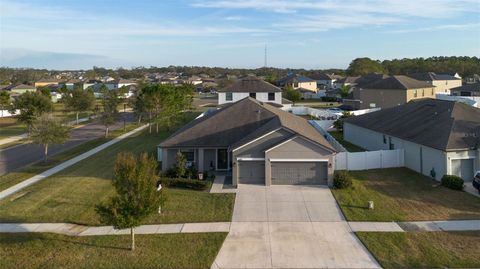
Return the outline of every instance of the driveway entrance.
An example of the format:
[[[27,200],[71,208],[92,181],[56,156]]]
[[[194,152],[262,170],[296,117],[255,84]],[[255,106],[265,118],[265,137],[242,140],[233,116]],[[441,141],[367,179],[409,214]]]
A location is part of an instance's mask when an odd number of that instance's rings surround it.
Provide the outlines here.
[[[272,186],[244,185],[240,184],[238,187],[230,233],[227,237],[214,263],[211,268],[374,268],[381,268],[376,261],[354,234],[345,220],[328,187],[324,186],[300,186],[278,185]]]

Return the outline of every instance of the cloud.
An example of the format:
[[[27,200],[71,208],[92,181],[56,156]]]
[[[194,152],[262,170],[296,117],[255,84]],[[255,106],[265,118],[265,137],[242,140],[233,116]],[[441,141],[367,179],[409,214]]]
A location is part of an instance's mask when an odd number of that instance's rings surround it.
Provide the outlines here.
[[[231,21],[241,21],[246,19],[246,17],[242,16],[229,16],[224,18],[226,19],[224,20]]]
[[[477,29],[477,31],[480,27],[480,23],[469,23],[465,24],[452,24],[442,25],[427,27],[418,28],[406,29],[395,30],[387,31],[387,33],[405,33],[422,32],[426,32],[444,30],[460,30]]]
[[[196,1],[191,4],[195,7],[206,8],[241,9],[251,9],[275,12],[296,12],[308,10],[339,11],[346,13],[358,12],[367,13],[372,13],[389,14],[401,16],[428,17],[443,18],[441,17],[458,15],[458,13],[471,11],[474,12],[478,11],[478,0],[459,0],[455,1],[445,0],[425,0],[421,1],[415,0],[345,0],[341,1],[323,0],[299,0],[295,1],[279,0],[271,0],[267,1],[261,0],[204,0],[202,1]],[[477,7],[477,10],[471,10]]]
[[[93,66],[118,67],[129,63],[124,60],[116,59],[101,55],[74,53],[67,53],[44,51],[38,51],[14,48],[4,48],[0,50],[0,60],[2,66],[15,67],[46,68],[61,69],[59,70],[70,69],[85,69],[90,68]],[[128,65],[133,66],[133,63]]]

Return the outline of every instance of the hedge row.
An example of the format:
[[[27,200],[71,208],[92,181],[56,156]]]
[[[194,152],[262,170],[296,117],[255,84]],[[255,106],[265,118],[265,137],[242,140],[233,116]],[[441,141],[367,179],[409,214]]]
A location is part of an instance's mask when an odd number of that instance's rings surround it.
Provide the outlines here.
[[[161,178],[159,181],[162,186],[165,187],[169,187],[186,188],[196,190],[205,190],[210,188],[212,183],[210,182],[212,181],[198,180],[193,179],[175,178]]]

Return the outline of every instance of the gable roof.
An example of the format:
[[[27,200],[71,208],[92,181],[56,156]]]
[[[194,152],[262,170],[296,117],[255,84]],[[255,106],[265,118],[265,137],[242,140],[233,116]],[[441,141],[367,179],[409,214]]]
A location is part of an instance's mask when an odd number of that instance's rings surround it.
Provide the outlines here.
[[[311,79],[318,80],[329,80],[340,79],[340,76],[334,74],[316,73],[309,76]]]
[[[433,72],[425,72],[423,73],[417,73],[409,74],[408,76],[415,79],[422,81],[426,81],[445,80],[460,80],[460,79],[449,74],[437,74]]]
[[[285,85],[286,83],[297,82],[316,82],[316,80],[312,79],[311,78],[295,74],[291,74],[277,81],[279,82],[276,82],[280,85]]]
[[[362,84],[361,87],[365,89],[387,89],[402,90],[422,88],[430,88],[435,87],[425,82],[417,80],[403,75],[386,76],[382,76],[377,79],[373,79],[372,81]]]
[[[269,83],[254,76],[248,76],[238,80],[231,85],[223,89],[217,90],[220,92],[249,92],[247,93],[254,92],[281,92],[281,89]]]
[[[37,89],[33,86],[24,84],[14,85],[13,84],[4,88],[6,89],[4,90],[8,90],[12,91],[10,90],[25,89]]]
[[[480,130],[480,109],[458,102],[448,101],[436,99],[420,99],[406,104],[346,119],[345,122],[368,129],[433,148],[445,151],[471,149],[477,148],[478,144],[478,137],[474,137]]]
[[[335,151],[328,141],[305,119],[279,109],[267,103],[260,102],[252,98],[248,97],[237,102],[229,104],[218,110],[195,120],[186,125],[159,145],[162,147],[236,147],[267,133],[280,128],[284,128],[307,138],[321,145],[330,150]]]

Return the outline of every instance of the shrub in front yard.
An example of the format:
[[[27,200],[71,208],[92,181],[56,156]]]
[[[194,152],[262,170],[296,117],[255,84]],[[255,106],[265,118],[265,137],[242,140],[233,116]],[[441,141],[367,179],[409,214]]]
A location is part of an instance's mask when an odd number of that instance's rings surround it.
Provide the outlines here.
[[[348,188],[352,186],[352,180],[351,175],[347,172],[349,171],[336,171],[334,175],[333,186],[338,189],[343,189]]]
[[[444,175],[441,180],[441,184],[446,187],[455,190],[463,190],[464,184],[464,180],[460,177],[453,175]]]

